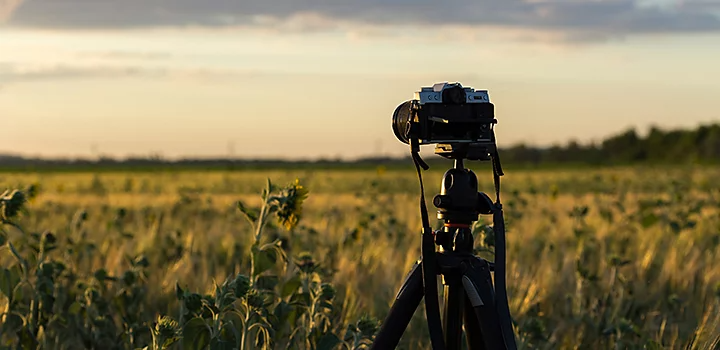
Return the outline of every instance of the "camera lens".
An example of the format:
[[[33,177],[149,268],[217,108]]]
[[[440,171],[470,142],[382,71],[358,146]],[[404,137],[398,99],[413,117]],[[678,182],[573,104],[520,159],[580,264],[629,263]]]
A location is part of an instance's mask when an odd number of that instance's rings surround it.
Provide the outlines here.
[[[406,101],[398,106],[395,110],[393,115],[392,122],[392,126],[394,133],[398,140],[406,144],[409,144],[410,134],[410,122],[412,114],[412,101]]]

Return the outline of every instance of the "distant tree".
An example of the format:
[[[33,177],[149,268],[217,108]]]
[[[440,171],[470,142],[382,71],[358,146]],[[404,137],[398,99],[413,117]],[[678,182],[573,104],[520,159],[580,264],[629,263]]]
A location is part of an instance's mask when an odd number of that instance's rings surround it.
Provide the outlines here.
[[[607,154],[609,159],[621,162],[630,162],[643,161],[647,159],[647,154],[645,149],[641,145],[641,141],[635,129],[630,129],[618,135],[609,138],[602,142],[602,150]]]
[[[720,160],[720,125],[712,125],[707,127],[703,131],[703,137],[697,139],[697,145],[701,158],[705,160]]]
[[[720,123],[700,126],[691,130],[665,130],[653,125],[645,137],[640,137],[634,128],[629,129],[608,137],[600,142],[583,144],[577,140],[571,140],[564,145],[558,144],[548,147],[537,147],[522,143],[502,148],[500,152],[503,163],[510,164],[529,164],[533,165],[553,163],[600,164],[621,164],[649,162],[656,163],[689,163],[693,162],[720,163]],[[355,161],[345,161],[338,157],[325,158],[312,161],[299,160],[295,161],[274,159],[194,159],[166,160],[159,152],[145,157],[132,157],[122,160],[101,156],[98,160],[82,159],[42,159],[0,154],[0,169],[16,168],[32,169],[43,167],[76,167],[99,166],[107,168],[121,168],[168,167],[214,169],[220,168],[225,169],[295,167],[343,167],[350,165],[362,167],[370,165],[406,165],[409,160],[408,156],[389,158],[376,156]],[[431,163],[444,161],[435,157],[425,159]]]

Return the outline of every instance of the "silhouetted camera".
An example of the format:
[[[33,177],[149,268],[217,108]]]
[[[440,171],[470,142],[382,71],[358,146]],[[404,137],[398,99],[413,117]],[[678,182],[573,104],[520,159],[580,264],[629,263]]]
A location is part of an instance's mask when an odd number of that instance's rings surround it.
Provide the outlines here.
[[[435,144],[448,144],[457,146],[458,143],[484,144],[495,144],[493,127],[497,122],[494,116],[494,105],[490,103],[488,91],[464,87],[459,83],[449,83],[445,82],[436,84],[431,87],[423,87],[420,91],[415,93],[414,99],[404,102],[397,107],[393,115],[392,125],[395,136],[402,142],[408,144],[414,139],[418,139],[418,145]]]

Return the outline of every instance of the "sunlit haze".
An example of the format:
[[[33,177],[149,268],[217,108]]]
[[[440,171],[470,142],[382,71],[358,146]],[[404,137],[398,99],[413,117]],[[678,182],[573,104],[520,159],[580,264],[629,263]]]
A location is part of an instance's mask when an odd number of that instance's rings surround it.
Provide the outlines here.
[[[467,86],[488,90],[497,110],[497,136],[501,146],[522,143],[547,145],[575,140],[587,142],[633,127],[689,127],[718,120],[720,107],[720,3],[685,1],[507,1],[506,6],[490,0],[438,2],[380,1],[360,2],[338,1],[332,5],[321,1],[288,2],[168,1],[140,1],[0,0],[0,153],[61,157],[108,155],[118,157],[133,155],[314,158],[404,154],[408,149],[393,136],[390,124],[392,110],[421,87],[441,81],[458,81]]]

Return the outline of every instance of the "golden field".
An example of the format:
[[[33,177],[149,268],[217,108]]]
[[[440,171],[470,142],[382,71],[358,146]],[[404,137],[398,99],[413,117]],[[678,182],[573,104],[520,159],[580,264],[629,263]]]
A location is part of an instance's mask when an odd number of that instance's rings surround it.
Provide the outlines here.
[[[134,320],[140,328],[152,328],[159,314],[182,320],[176,288],[212,294],[217,284],[238,273],[251,274],[249,261],[255,232],[238,208],[238,200],[246,207],[259,209],[267,178],[280,188],[296,180],[309,191],[298,225],[288,229],[269,217],[261,238],[263,244],[278,239],[289,261],[297,262],[300,254],[307,251],[318,267],[317,277],[335,287],[326,330],[338,335],[346,348],[361,348],[360,342],[347,340],[347,326],[366,316],[379,321],[385,316],[406,272],[420,255],[419,184],[410,164],[407,171],[376,169],[361,170],[181,171],[168,172],[0,173],[2,189],[35,187],[38,194],[27,203],[27,211],[5,228],[7,238],[21,254],[33,255],[31,233],[53,232],[58,247],[42,258],[63,262],[66,271],[73,271],[74,281],[94,277],[101,268],[110,276],[121,276],[135,257],[145,256],[149,265],[143,269],[143,297],[134,302],[142,304]],[[640,167],[595,169],[507,170],[503,180],[502,198],[507,222],[508,294],[520,349],[718,349],[720,338],[720,169],[711,167]],[[419,308],[400,345],[406,349],[430,348],[423,311]],[[439,188],[442,169],[433,169],[424,173],[428,205]],[[491,171],[485,166],[476,170],[481,188],[494,198]],[[76,348],[103,343],[79,340],[75,344],[47,339],[37,341],[53,348]],[[122,288],[110,282],[94,281],[102,296],[109,298]],[[475,228],[479,248],[492,218],[482,216]],[[17,259],[5,248],[0,255],[3,268],[10,270]],[[295,265],[289,263],[275,274],[282,280],[292,278]],[[143,347],[152,339],[146,333],[124,348]],[[315,344],[285,341],[281,347],[320,348]],[[9,310],[7,298],[0,297],[0,310]],[[17,344],[19,338],[7,337],[4,344]],[[111,321],[121,325],[128,320],[115,318]],[[64,312],[55,302],[54,313]],[[79,292],[67,293],[80,300]],[[280,348],[280,342],[264,346]]]

